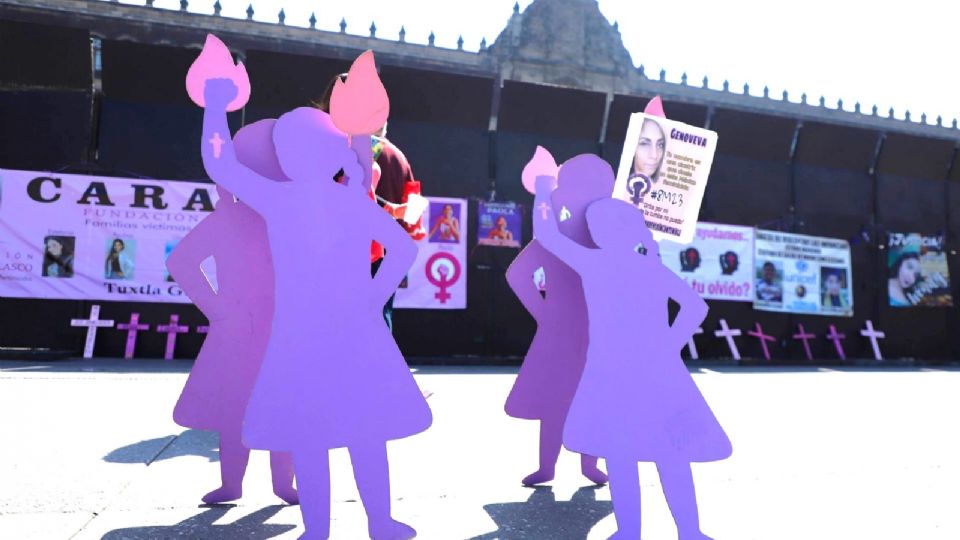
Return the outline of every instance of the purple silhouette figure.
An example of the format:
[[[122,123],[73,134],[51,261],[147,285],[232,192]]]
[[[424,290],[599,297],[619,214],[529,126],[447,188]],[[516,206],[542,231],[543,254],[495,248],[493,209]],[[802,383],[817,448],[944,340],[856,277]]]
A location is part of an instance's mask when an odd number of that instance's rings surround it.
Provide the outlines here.
[[[249,458],[249,450],[241,442],[241,428],[245,411],[267,346],[274,308],[273,275],[264,220],[256,213],[218,185],[219,199],[215,210],[182,239],[167,261],[168,270],[184,291],[211,322],[206,339],[174,410],[174,420],[184,427],[217,431],[220,437],[220,459],[222,486],[202,497],[205,503],[219,503],[241,498],[242,484]],[[276,161],[271,137],[274,120],[264,120],[242,128],[236,135],[237,156],[240,162],[264,176],[276,180],[286,180]],[[289,504],[298,504],[298,496],[293,487],[293,463],[289,452],[271,452],[271,463],[274,493]],[[216,282],[219,288],[215,291],[201,269],[201,262],[212,256],[216,264]]]
[[[333,448],[348,447],[357,484],[368,518],[368,532],[373,539],[410,539],[417,533],[410,527],[392,518],[386,441],[410,436],[428,428],[433,417],[382,317],[381,309],[412,265],[417,247],[403,229],[368,197],[362,183],[371,175],[371,160],[359,158],[327,114],[312,108],[300,108],[284,114],[272,129],[278,163],[291,182],[273,182],[238,163],[229,135],[225,109],[238,93],[234,83],[224,78],[206,81],[202,155],[209,177],[228,189],[265,218],[275,276],[275,308],[269,345],[244,418],[243,440],[249,447],[292,452],[305,529],[302,539],[324,539],[329,536],[330,498],[328,451]],[[369,252],[372,239],[383,245],[388,253],[374,278],[369,273]],[[354,136],[353,145],[369,145],[369,137]],[[333,181],[341,169],[345,176],[344,184]]]
[[[657,465],[666,498],[678,528],[680,540],[709,539],[700,530],[696,498],[690,463],[726,459],[732,451],[730,442],[681,360],[680,352],[708,313],[707,304],[684,282],[660,263],[657,245],[646,226],[642,212],[624,201],[604,198],[588,206],[586,217],[590,233],[598,249],[589,249],[561,234],[553,212],[534,213],[534,233],[539,242],[580,275],[587,307],[589,344],[584,370],[568,414],[563,437],[564,444],[572,450],[602,457],[606,460],[618,532],[610,538],[635,540],[640,537],[640,495],[637,461],[653,461]],[[551,194],[556,180],[546,175],[537,178],[536,206],[552,207]],[[669,325],[668,302],[672,298],[681,306],[673,324]]]
[[[506,275],[508,283],[523,305],[537,322],[537,330],[505,406],[508,415],[519,418],[540,420],[539,469],[522,480],[524,485],[534,485],[552,480],[561,448],[564,423],[583,370],[587,349],[587,312],[579,275],[534,239],[521,252],[508,269]],[[559,230],[566,237],[582,246],[595,248],[587,228],[586,211],[589,204],[597,200],[611,197],[615,181],[614,174],[609,164],[596,156],[587,154],[572,158],[560,168],[557,190],[552,193],[553,213],[559,213]],[[586,454],[581,456],[581,470],[584,476],[598,484],[606,483],[607,477],[597,466],[597,458]],[[546,291],[543,296],[531,278],[540,267],[546,276]],[[534,212],[540,214],[535,205]]]

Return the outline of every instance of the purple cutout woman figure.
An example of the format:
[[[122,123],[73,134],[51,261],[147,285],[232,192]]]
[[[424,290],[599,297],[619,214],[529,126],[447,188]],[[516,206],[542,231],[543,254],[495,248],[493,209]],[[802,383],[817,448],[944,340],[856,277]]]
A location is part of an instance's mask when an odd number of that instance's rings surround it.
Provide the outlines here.
[[[522,480],[524,485],[534,485],[552,480],[562,444],[562,434],[568,411],[582,373],[587,351],[587,312],[579,275],[534,239],[518,256],[507,270],[508,283],[523,305],[537,322],[537,330],[505,407],[507,414],[519,418],[540,420],[539,469]],[[562,213],[559,229],[564,236],[582,246],[595,247],[587,228],[586,211],[589,204],[597,200],[611,197],[615,180],[611,166],[597,156],[581,155],[566,162],[560,170],[559,187],[552,195],[553,211]],[[598,484],[606,483],[607,477],[597,466],[597,457],[581,455],[581,470],[584,476]],[[546,294],[542,295],[533,281],[533,274],[542,267],[546,278]],[[534,213],[539,215],[540,211],[535,205]]]
[[[534,234],[542,246],[556,255],[580,275],[587,307],[589,341],[586,364],[565,424],[563,442],[573,450],[606,458],[618,531],[610,538],[637,540],[640,536],[640,495],[637,461],[653,461],[657,466],[666,499],[678,528],[679,540],[710,539],[700,531],[696,497],[690,463],[720,460],[730,456],[733,448],[682,361],[679,353],[707,314],[708,306],[684,281],[674,275],[659,260],[658,248],[644,222],[643,213],[624,201],[606,199],[590,204],[586,217],[590,233],[599,249],[589,249],[561,234],[553,212],[534,213]],[[535,207],[551,204],[551,193],[556,180],[548,175],[537,178]],[[681,306],[673,324],[669,323],[668,302],[672,298]]]
[[[368,518],[368,533],[376,540],[413,538],[415,530],[392,518],[386,441],[414,435],[428,428],[433,417],[381,315],[382,307],[416,259],[416,246],[399,224],[368,198],[363,182],[369,175],[370,159],[360,159],[327,114],[313,108],[299,108],[283,115],[272,129],[279,166],[291,182],[272,182],[238,163],[230,138],[225,109],[238,93],[231,80],[214,79],[206,81],[202,155],[207,173],[265,218],[275,276],[275,311],[268,349],[248,406],[243,429],[243,441],[252,448],[292,451],[305,529],[302,539],[327,539],[330,521],[329,449],[347,447],[351,455],[356,481]],[[387,255],[374,278],[369,273],[369,249],[373,239],[385,247]],[[342,168],[346,183],[332,180]]]
[[[241,498],[242,484],[249,457],[249,450],[241,442],[241,428],[244,415],[267,345],[274,308],[273,289],[273,270],[269,257],[265,223],[259,215],[243,203],[237,202],[223,187],[217,187],[219,199],[215,210],[182,239],[167,260],[168,269],[178,284],[210,321],[208,334],[174,410],[174,420],[184,427],[217,431],[220,437],[220,459],[222,486],[202,497],[205,503],[219,503]],[[241,161],[265,176],[278,180],[285,180],[273,153],[271,136],[273,120],[265,120],[243,128],[236,135]],[[289,504],[298,504],[298,496],[293,487],[293,463],[289,452],[271,452],[271,463],[274,493]],[[218,290],[214,291],[200,266],[209,256],[215,260]]]

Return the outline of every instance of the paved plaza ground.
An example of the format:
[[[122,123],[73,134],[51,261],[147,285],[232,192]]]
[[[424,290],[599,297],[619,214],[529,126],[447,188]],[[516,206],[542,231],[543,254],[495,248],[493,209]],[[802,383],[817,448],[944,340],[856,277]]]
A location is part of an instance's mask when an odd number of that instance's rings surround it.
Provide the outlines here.
[[[960,369],[791,368],[693,368],[694,377],[734,444],[734,455],[726,461],[694,466],[704,531],[719,540],[960,539]],[[235,505],[201,506],[200,496],[219,485],[216,434],[183,429],[172,422],[172,410],[189,370],[190,362],[79,360],[47,363],[0,361],[0,539],[296,539],[302,531],[299,508],[286,506],[271,493],[266,453],[254,451],[242,499]],[[607,487],[593,487],[579,475],[576,455],[563,453],[555,482],[538,489],[521,487],[519,479],[536,468],[537,423],[508,418],[501,409],[517,372],[513,367],[425,367],[413,369],[434,413],[434,427],[421,435],[389,444],[395,516],[419,529],[418,538],[444,540],[543,539],[606,539],[615,529]],[[345,450],[331,452],[333,503],[332,539],[365,539],[366,524]],[[644,540],[677,538],[653,465],[641,464]]]

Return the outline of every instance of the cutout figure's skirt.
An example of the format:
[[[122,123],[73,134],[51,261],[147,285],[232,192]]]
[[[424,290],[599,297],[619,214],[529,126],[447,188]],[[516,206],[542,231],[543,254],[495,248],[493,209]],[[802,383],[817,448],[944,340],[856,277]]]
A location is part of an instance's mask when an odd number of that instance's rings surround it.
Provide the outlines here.
[[[381,318],[378,327],[366,332],[350,332],[342,326],[337,333],[327,333],[328,340],[319,335],[308,344],[299,343],[291,336],[275,336],[270,345],[247,409],[243,430],[243,442],[252,448],[289,451],[304,448],[337,448],[362,443],[399,439],[424,431],[432,422],[431,412],[406,363]]]
[[[534,339],[519,371],[517,378],[505,404],[505,410],[508,415],[517,418],[542,420],[548,418],[563,420],[566,415],[575,394],[585,363],[585,347],[577,340],[564,340],[562,333],[556,332],[552,335],[542,335],[539,331]]]

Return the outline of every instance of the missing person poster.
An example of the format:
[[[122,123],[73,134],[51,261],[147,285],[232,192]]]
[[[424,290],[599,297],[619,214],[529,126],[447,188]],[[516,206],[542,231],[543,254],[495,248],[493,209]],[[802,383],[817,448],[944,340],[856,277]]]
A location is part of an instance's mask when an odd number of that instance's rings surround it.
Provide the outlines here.
[[[204,183],[129,179],[0,169],[0,296],[20,298],[190,303],[189,299],[166,272],[166,258],[182,237],[213,210],[217,198],[214,184]]]
[[[950,285],[948,264],[944,246],[944,236],[925,236],[918,234],[891,233],[889,237],[887,258],[888,270],[887,282],[889,305],[895,307],[932,306],[939,307],[949,307],[953,305]]]
[[[514,202],[487,202],[481,201],[478,205],[478,225],[477,232],[479,245],[519,248],[522,237],[522,206]]]
[[[853,293],[850,248],[846,240],[810,236],[757,229],[755,233],[754,280],[754,308],[762,310],[837,316],[853,316]]]
[[[646,222],[656,241],[668,240],[687,245],[693,240],[700,208],[717,144],[717,133],[705,129],[642,113],[631,115],[617,177],[614,197],[627,201],[644,211]]]
[[[661,262],[687,282],[704,299],[752,302],[754,297],[753,260],[754,229],[750,227],[701,222],[696,226],[696,234],[692,242],[687,245],[665,240],[659,242]]]
[[[418,242],[418,255],[407,276],[398,288],[394,302],[394,308],[429,309],[465,309],[467,288],[466,246],[468,201],[463,199],[428,197],[429,205],[422,217],[429,234]]]

